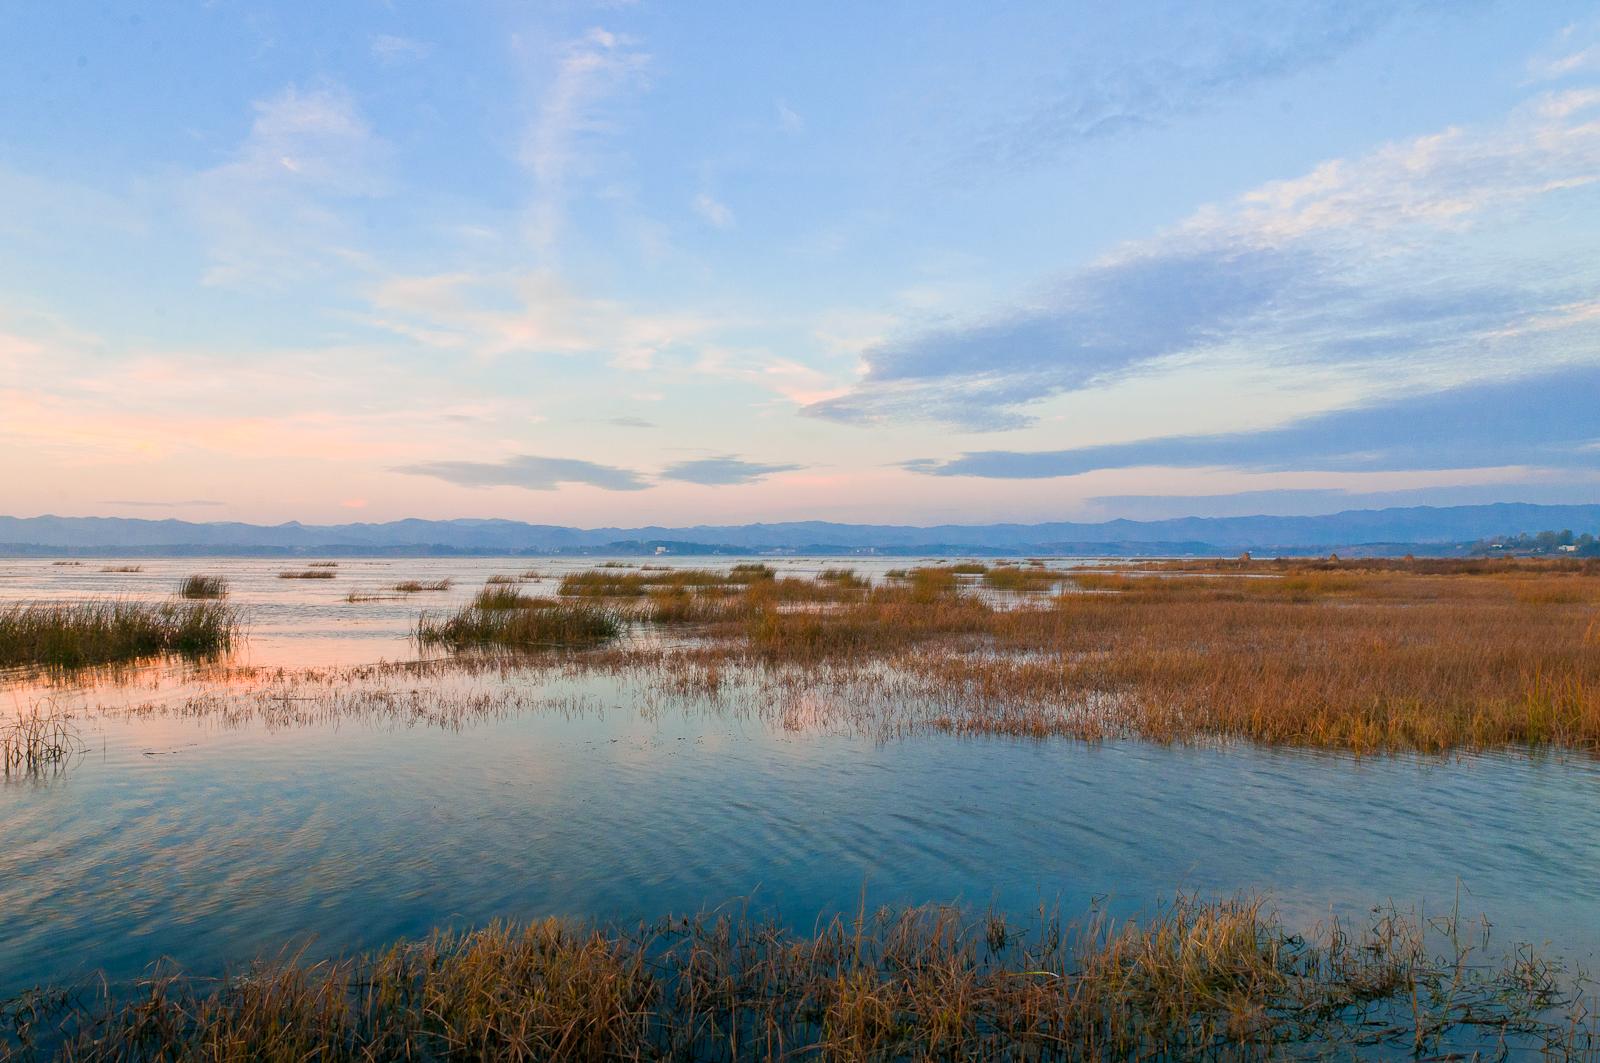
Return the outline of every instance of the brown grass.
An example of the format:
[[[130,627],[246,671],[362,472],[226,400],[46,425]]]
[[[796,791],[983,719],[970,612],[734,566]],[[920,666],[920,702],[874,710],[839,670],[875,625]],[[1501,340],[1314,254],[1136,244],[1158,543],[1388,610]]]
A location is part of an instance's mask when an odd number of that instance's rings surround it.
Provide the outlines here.
[[[24,709],[19,708],[11,719],[0,719],[0,772],[9,777],[15,774],[31,775],[60,764],[83,748],[82,742],[69,714],[48,703],[36,703]]]
[[[1236,561],[1141,565],[1105,572],[1009,566],[984,569],[984,581],[995,590],[1034,591],[1062,583],[1062,593],[993,602],[967,592],[954,566],[919,568],[881,587],[833,576],[825,581],[766,578],[742,585],[712,573],[678,570],[658,584],[655,574],[577,573],[563,580],[562,591],[590,597],[647,598],[646,620],[691,626],[703,639],[700,650],[733,662],[870,667],[886,662],[967,706],[947,719],[951,730],[1094,736],[1124,734],[1187,742],[1206,736],[1361,751],[1550,746],[1600,751],[1600,566],[1566,562],[1315,562],[1303,564]]]
[[[1471,1059],[1472,1051],[1540,1054],[1546,1059],[1595,1060],[1600,1033],[1558,969],[1519,949],[1500,961],[1486,961],[1449,920],[1430,935],[1420,920],[1380,911],[1365,932],[1334,925],[1307,937],[1290,932],[1254,900],[1204,903],[1184,896],[1142,921],[1119,923],[1096,917],[1069,925],[1045,912],[1019,924],[993,912],[974,918],[952,908],[886,909],[828,921],[809,934],[744,915],[671,919],[633,931],[550,921],[443,934],[353,959],[317,964],[265,962],[216,982],[160,968],[131,992],[35,993],[0,1009],[0,1059],[143,1060],[577,1060],[1222,1059],[1368,1055]]]
[[[183,598],[197,600],[218,600],[226,597],[228,592],[228,583],[224,577],[195,574],[187,577],[178,584],[178,595]]]
[[[418,581],[414,580],[401,582],[395,585],[393,589],[397,592],[407,594],[436,591],[447,591],[453,583],[449,578],[432,581]]]
[[[441,644],[455,650],[493,646],[514,649],[580,648],[601,645],[620,636],[625,622],[616,610],[591,602],[571,602],[525,596],[514,589],[501,586],[486,586],[472,601],[451,615],[437,616],[425,613],[418,619],[415,636],[421,645]]]
[[[277,578],[284,579],[308,580],[319,579],[335,579],[336,573],[330,568],[309,568],[305,570],[289,570],[280,572]]]
[[[237,612],[218,602],[188,603],[173,601],[151,604],[110,599],[66,603],[19,603],[0,607],[0,666],[23,665],[69,668],[111,663],[168,653],[196,655],[214,654],[229,648],[241,625]]]

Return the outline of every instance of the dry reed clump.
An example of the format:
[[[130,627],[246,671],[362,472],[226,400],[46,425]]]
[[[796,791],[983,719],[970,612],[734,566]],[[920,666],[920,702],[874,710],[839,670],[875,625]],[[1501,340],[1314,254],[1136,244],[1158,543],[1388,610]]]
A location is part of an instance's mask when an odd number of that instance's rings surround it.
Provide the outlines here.
[[[849,589],[865,589],[870,586],[870,582],[857,574],[854,569],[844,568],[829,568],[821,571],[817,577],[820,582],[832,584],[838,587]]]
[[[60,764],[84,748],[69,714],[46,702],[19,709],[14,717],[8,720],[0,719],[0,769],[7,778],[14,774],[32,774]]]
[[[491,581],[472,598],[471,607],[481,610],[505,610],[535,607],[540,604],[551,604],[549,599],[537,599],[514,588],[495,584]]]
[[[184,599],[211,600],[221,599],[227,597],[228,585],[227,580],[221,576],[196,575],[189,576],[179,583],[178,595]]]
[[[1182,897],[1143,920],[1117,923],[1099,917],[1070,925],[1045,912],[1022,924],[990,912],[976,920],[952,908],[886,909],[830,920],[808,935],[747,915],[669,919],[633,932],[547,921],[444,934],[354,959],[311,965],[289,961],[261,964],[217,982],[160,969],[130,994],[37,993],[5,1007],[0,1059],[60,1058],[87,1061],[142,1059],[277,1060],[895,1060],[905,1059],[1166,1060],[1412,1055],[1464,1059],[1479,1051],[1539,1054],[1546,1059],[1595,1060],[1600,1032],[1560,970],[1523,951],[1487,961],[1449,925],[1430,938],[1423,923],[1381,911],[1367,931],[1352,933],[1336,923],[1315,936],[1294,935],[1255,901],[1202,902]]]
[[[434,581],[403,581],[395,585],[393,589],[397,592],[407,594],[435,591],[446,591],[451,587],[452,581],[448,578]]]
[[[334,579],[337,573],[330,568],[309,568],[305,570],[290,570],[282,571],[278,574],[278,578],[283,579],[312,580],[317,579]]]
[[[143,572],[143,568],[139,565],[122,565],[120,566],[109,566],[100,568],[100,572],[105,573],[130,574]]]
[[[223,651],[230,646],[240,627],[237,613],[221,603],[140,603],[117,600],[99,600],[68,604],[24,603],[0,608],[0,665],[39,665],[68,668],[115,662],[166,653],[201,655]]]
[[[315,561],[308,563],[307,568],[337,568],[339,563],[332,561]]]
[[[706,590],[677,586],[649,590],[647,598],[647,606],[643,616],[656,624],[703,624],[722,618],[728,610],[728,600],[725,594],[711,593]]]

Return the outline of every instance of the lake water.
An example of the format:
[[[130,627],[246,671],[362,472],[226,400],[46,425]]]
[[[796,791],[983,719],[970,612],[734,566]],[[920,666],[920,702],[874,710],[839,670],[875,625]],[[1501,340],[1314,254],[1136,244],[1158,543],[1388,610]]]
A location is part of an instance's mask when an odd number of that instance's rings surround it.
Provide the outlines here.
[[[925,736],[891,740],[642,701],[626,677],[526,672],[477,680],[517,694],[519,709],[444,726],[357,716],[285,725],[253,716],[119,711],[138,702],[171,708],[207,683],[207,669],[168,663],[125,676],[44,684],[13,672],[0,687],[0,713],[46,696],[77,711],[87,751],[61,771],[0,782],[0,996],[104,970],[114,980],[131,979],[163,955],[205,972],[298,945],[322,956],[501,917],[558,915],[631,920],[743,902],[807,926],[820,914],[880,903],[958,902],[1023,914],[1045,904],[1073,917],[1097,902],[1120,914],[1146,910],[1181,889],[1212,895],[1263,891],[1291,921],[1306,924],[1387,903],[1489,915],[1499,942],[1531,941],[1592,968],[1600,959],[1600,764],[1581,756],[1351,757],[1239,746],[1167,747],[1148,743]],[[100,573],[109,560],[68,567],[37,560],[0,561],[0,596],[11,599],[101,595],[164,597],[187,572],[224,573],[250,620],[250,638],[237,657],[255,665],[347,665],[414,656],[406,635],[419,608],[465,599],[492,573],[593,567],[595,560],[342,560],[333,581],[277,580],[284,561],[142,560],[143,573]],[[451,593],[351,604],[344,596],[410,579],[455,578]],[[840,562],[777,563],[800,574]],[[861,571],[906,565],[900,560],[855,564]]]

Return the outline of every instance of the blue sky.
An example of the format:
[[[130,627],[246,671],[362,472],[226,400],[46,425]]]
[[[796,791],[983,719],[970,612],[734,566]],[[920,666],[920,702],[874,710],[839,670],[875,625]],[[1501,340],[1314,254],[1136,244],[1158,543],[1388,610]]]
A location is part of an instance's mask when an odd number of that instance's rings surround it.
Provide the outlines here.
[[[265,521],[491,516],[583,525],[817,519],[903,522],[1076,519],[1497,500],[1594,501],[1600,482],[1600,15],[1591,4],[1083,4],[229,3],[8,5],[0,19],[0,464],[6,511]]]

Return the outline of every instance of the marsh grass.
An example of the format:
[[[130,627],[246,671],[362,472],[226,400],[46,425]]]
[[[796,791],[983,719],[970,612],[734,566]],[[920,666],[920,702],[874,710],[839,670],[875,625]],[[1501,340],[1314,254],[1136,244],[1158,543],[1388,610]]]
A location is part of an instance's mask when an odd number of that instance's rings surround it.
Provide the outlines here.
[[[829,568],[821,571],[818,576],[818,580],[824,583],[829,583],[839,587],[853,589],[864,589],[870,586],[870,582],[857,574],[854,569],[842,568]]]
[[[1208,737],[1367,752],[1516,746],[1600,749],[1600,566],[1563,562],[1333,562],[1317,559],[1307,563],[1214,561],[1123,566],[1114,571],[1054,570],[1038,565],[986,565],[982,583],[997,595],[978,595],[956,566],[924,566],[877,587],[842,579],[763,578],[746,583],[698,570],[574,573],[562,580],[562,593],[625,605],[640,619],[691,628],[703,657],[783,667],[893,668],[912,676],[951,708],[945,719],[949,730],[1099,738],[1118,734],[1185,742]]]
[[[139,565],[125,565],[123,566],[109,566],[100,568],[100,572],[105,573],[130,574],[143,572],[143,567]]]
[[[195,574],[187,577],[179,583],[178,594],[181,598],[197,600],[219,600],[227,597],[228,587],[227,580],[221,576],[212,576]]]
[[[324,579],[334,579],[337,573],[330,568],[309,568],[305,570],[291,570],[281,571],[277,577],[281,579],[296,579],[301,580]]]
[[[1017,592],[1035,592],[1048,589],[1061,582],[1065,574],[1038,566],[1022,566],[1009,565],[988,568],[983,574],[982,581],[985,586],[998,590]]]
[[[452,614],[441,616],[425,613],[418,620],[414,635],[421,645],[443,645],[453,649],[494,646],[516,649],[582,648],[600,645],[618,637],[624,629],[624,619],[617,610],[589,602],[568,602],[524,596],[511,589],[486,587],[474,600]]]
[[[765,565],[738,565],[727,571],[699,569],[659,569],[648,571],[593,570],[568,574],[562,579],[558,589],[560,595],[570,597],[647,597],[652,591],[670,588],[692,589],[710,587],[751,586],[770,581],[774,578],[774,571]]]
[[[83,744],[69,714],[48,703],[18,709],[14,717],[0,720],[0,770],[7,776],[18,774],[35,774],[49,767],[57,766],[83,749]]]
[[[339,563],[332,561],[314,561],[307,564],[307,568],[337,568]]]
[[[622,929],[548,920],[432,936],[354,958],[307,965],[292,958],[260,963],[215,982],[160,967],[133,991],[37,992],[4,1007],[0,1058],[278,1060],[781,1060],[1169,1060],[1381,1056],[1463,1059],[1509,1052],[1565,1060],[1595,1060],[1600,1034],[1565,972],[1520,949],[1495,959],[1451,919],[1433,924],[1392,911],[1379,911],[1364,931],[1337,924],[1304,936],[1292,932],[1254,900],[1206,902],[1182,896],[1142,920],[1118,922],[1096,915],[1071,924],[1044,910],[1023,921],[943,907],[863,911],[825,921],[806,934],[746,913],[705,915]]]
[[[533,607],[541,603],[549,603],[549,599],[537,599],[514,588],[496,584],[491,580],[472,600],[470,607],[480,610],[492,611],[516,609]]]
[[[140,603],[118,600],[95,600],[76,603],[23,603],[0,608],[0,665],[37,665],[69,668],[122,661],[168,653],[204,655],[228,649],[240,628],[237,613],[221,603]]]
[[[397,592],[404,594],[438,591],[446,591],[451,587],[452,581],[448,578],[434,581],[418,581],[414,580],[401,582],[395,585],[393,589]]]

